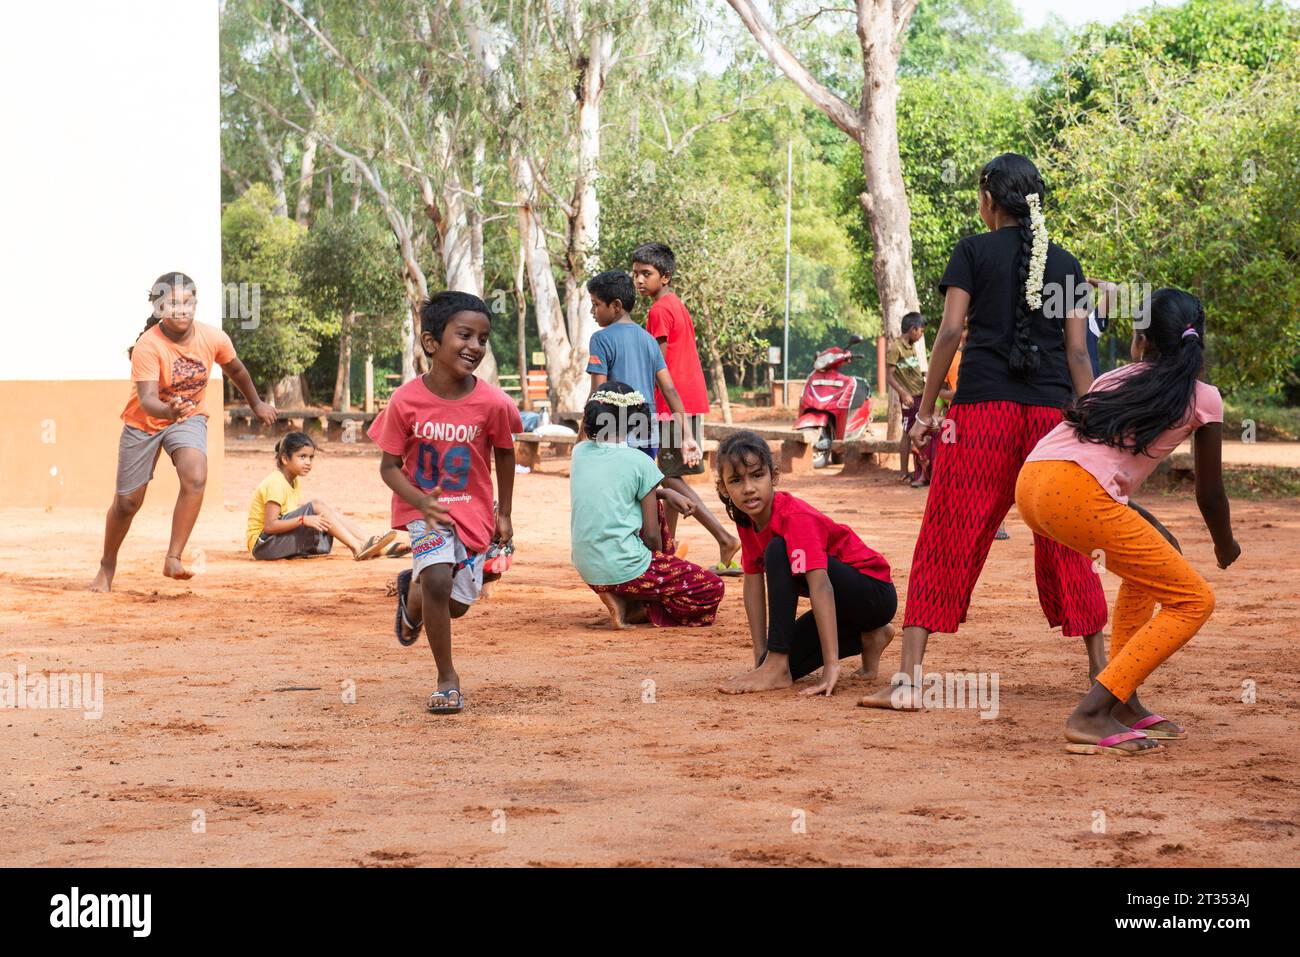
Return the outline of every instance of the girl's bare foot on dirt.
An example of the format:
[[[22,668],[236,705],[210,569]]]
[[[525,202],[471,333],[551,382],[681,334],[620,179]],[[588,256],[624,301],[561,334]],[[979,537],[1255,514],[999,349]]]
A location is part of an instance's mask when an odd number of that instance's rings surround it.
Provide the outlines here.
[[[739,694],[783,689],[791,687],[793,683],[789,670],[788,656],[769,653],[764,662],[751,671],[731,679],[718,687],[720,692],[730,694]]]
[[[920,710],[922,706],[921,699],[921,690],[910,684],[902,684],[896,685],[892,683],[864,697],[859,702],[859,706],[894,710],[911,711]]]
[[[895,634],[895,630],[892,625],[886,624],[880,628],[862,635],[861,667],[854,672],[851,677],[874,681],[877,676],[880,657],[883,651],[891,642]]]
[[[178,580],[188,580],[193,578],[193,573],[184,567],[180,557],[168,554],[166,558],[163,569],[163,576]]]
[[[107,565],[101,561],[98,573],[89,588],[90,591],[95,592],[106,593],[111,591],[111,586],[115,571],[115,565]]]
[[[628,611],[628,601],[620,596],[610,592],[599,592],[599,596],[609,613],[611,629],[620,630],[625,629],[630,626],[627,619]]]

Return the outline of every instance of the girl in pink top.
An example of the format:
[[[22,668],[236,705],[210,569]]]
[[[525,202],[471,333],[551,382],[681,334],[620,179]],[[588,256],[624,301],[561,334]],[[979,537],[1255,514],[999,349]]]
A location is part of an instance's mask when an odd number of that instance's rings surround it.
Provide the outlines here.
[[[1132,364],[1102,376],[1065,411],[1065,420],[1038,442],[1017,479],[1016,501],[1023,519],[1037,533],[1093,558],[1094,567],[1115,573],[1122,581],[1114,608],[1109,662],[1065,724],[1068,752],[1133,756],[1163,750],[1157,741],[1186,738],[1184,729],[1140,705],[1136,691],[1150,673],[1199,631],[1214,609],[1214,595],[1208,584],[1183,557],[1176,541],[1157,521],[1127,500],[1158,463],[1190,435],[1194,440],[1197,502],[1212,538],[1219,568],[1227,568],[1241,553],[1233,534],[1221,470],[1222,401],[1217,389],[1198,380],[1204,364],[1205,316],[1198,299],[1186,292],[1163,287],[1145,303],[1131,343]]]

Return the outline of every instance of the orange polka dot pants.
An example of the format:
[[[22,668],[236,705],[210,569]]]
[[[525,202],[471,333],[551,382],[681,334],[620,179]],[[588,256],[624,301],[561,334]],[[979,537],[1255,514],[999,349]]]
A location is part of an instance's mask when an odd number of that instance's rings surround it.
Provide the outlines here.
[[[1094,565],[1118,576],[1122,581],[1113,612],[1110,661],[1096,679],[1120,700],[1127,701],[1149,674],[1196,634],[1214,610],[1215,598],[1209,584],[1160,533],[1133,510],[1113,499],[1085,469],[1072,461],[1029,462],[1021,469],[1015,497],[1021,517],[1033,531],[1093,559]]]

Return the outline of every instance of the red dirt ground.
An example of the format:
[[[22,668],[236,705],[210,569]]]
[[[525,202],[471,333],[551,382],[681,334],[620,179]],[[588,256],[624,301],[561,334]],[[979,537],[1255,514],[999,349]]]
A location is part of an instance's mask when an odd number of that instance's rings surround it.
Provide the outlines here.
[[[270,467],[269,452],[232,448],[224,461],[227,502],[208,502],[192,541],[207,568],[188,584],[159,577],[168,520],[145,515],[127,539],[112,596],[87,594],[102,538],[102,511],[0,509],[0,672],[88,671],[104,673],[106,710],[98,722],[68,710],[0,710],[4,747],[0,824],[9,865],[751,865],[1296,865],[1300,858],[1296,732],[1300,667],[1293,629],[1300,609],[1300,502],[1239,502],[1233,510],[1244,558],[1220,572],[1190,495],[1143,496],[1218,590],[1218,611],[1202,633],[1147,682],[1143,701],[1187,726],[1192,737],[1149,759],[1119,760],[1066,754],[1061,725],[1087,683],[1081,642],[1048,631],[1033,594],[1030,535],[1012,512],[1010,542],[996,543],[961,635],[934,639],[927,665],[936,671],[998,671],[1001,713],[992,721],[969,709],[900,714],[855,708],[864,684],[846,680],[833,698],[804,699],[789,691],[735,699],[713,689],[751,661],[739,583],[732,579],[716,626],[708,629],[605,631],[602,608],[568,564],[568,482],[561,472],[518,476],[514,520],[519,556],[491,600],[454,624],[454,643],[469,706],[458,718],[427,716],[422,707],[435,675],[427,645],[401,649],[392,635],[394,602],[384,591],[403,561],[350,562],[340,555],[304,562],[253,564],[241,546],[249,492]],[[864,479],[825,474],[788,480],[785,487],[853,526],[891,560],[902,593],[925,496],[880,473]],[[323,453],[308,488],[376,530],[386,525],[388,497],[372,455]],[[693,559],[710,558],[711,542],[696,523],[684,526]],[[1245,681],[1256,683],[1257,702],[1242,703]],[[344,682],[355,682],[355,703],[343,702]],[[653,704],[642,700],[645,681],[654,682]]]

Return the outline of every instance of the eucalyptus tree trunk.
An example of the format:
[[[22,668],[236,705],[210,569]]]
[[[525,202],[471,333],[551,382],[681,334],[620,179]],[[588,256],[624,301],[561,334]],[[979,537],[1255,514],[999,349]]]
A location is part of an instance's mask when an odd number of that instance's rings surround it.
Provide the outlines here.
[[[919,0],[856,0],[856,31],[862,58],[863,84],[859,104],[851,105],[817,80],[782,41],[751,0],[728,0],[771,61],[820,109],[860,146],[866,190],[858,197],[870,226],[873,246],[873,269],[886,336],[890,342],[901,334],[901,316],[917,308],[918,300],[912,265],[910,216],[898,147],[896,109],[898,96],[897,69],[902,36]],[[896,396],[889,390],[889,439],[899,438],[901,413]]]

